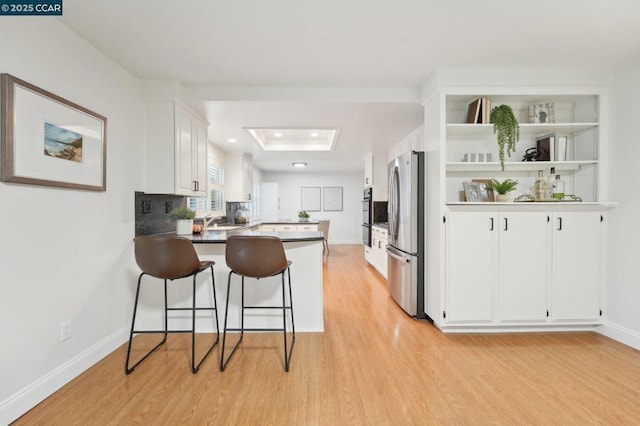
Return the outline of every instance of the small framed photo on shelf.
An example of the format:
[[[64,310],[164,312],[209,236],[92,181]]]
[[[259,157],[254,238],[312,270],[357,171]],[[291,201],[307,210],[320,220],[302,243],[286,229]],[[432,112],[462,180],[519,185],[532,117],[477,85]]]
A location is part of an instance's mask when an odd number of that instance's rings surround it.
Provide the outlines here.
[[[479,192],[482,202],[493,202],[495,201],[493,189],[487,186],[491,183],[491,179],[472,179],[472,183],[478,184]]]
[[[541,124],[548,123],[555,123],[555,110],[554,103],[542,103],[529,106],[528,110],[529,120],[530,123],[537,123]]]
[[[481,202],[483,201],[482,197],[482,193],[481,184],[476,182],[463,182],[464,191],[465,195],[465,202]],[[486,191],[486,185],[485,187],[485,193]]]

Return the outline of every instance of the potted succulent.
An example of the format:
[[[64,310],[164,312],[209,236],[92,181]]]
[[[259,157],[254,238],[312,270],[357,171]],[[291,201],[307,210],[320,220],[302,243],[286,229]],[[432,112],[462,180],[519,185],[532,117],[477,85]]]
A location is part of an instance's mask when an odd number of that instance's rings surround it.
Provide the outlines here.
[[[304,222],[308,222],[310,217],[310,216],[307,212],[303,210],[304,211],[299,211],[298,215],[299,221]]]
[[[193,229],[193,220],[197,214],[192,210],[186,207],[180,207],[171,211],[170,215],[171,219],[176,220],[176,233],[179,235],[187,235],[192,233]]]
[[[505,154],[510,157],[511,154],[515,152],[515,146],[520,134],[519,125],[511,107],[507,105],[503,104],[493,108],[490,114],[490,122],[493,123],[494,134],[496,134],[498,146],[498,154],[500,161],[502,171],[504,171],[504,162]]]
[[[518,184],[518,180],[507,179],[501,182],[497,181],[496,179],[492,179],[490,182],[486,184],[487,189],[491,189],[496,192],[495,199],[496,202],[506,202],[508,199],[508,192],[515,190],[515,189]]]

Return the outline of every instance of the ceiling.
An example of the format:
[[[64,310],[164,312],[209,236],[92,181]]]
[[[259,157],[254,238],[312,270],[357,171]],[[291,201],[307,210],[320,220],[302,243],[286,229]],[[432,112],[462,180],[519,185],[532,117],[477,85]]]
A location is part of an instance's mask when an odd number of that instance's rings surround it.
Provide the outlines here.
[[[640,57],[640,3],[636,0],[539,0],[522,3],[510,0],[394,0],[252,0],[65,0],[62,22],[141,80],[169,80],[181,83],[191,106],[206,113],[210,125],[210,140],[224,150],[242,150],[253,153],[255,165],[265,170],[292,170],[291,161],[306,161],[312,171],[362,170],[364,152],[384,150],[421,124],[420,87],[437,68],[487,67],[618,67]],[[341,129],[334,151],[329,153],[263,152],[242,127],[317,127]],[[227,138],[238,138],[238,144],[228,144]]]

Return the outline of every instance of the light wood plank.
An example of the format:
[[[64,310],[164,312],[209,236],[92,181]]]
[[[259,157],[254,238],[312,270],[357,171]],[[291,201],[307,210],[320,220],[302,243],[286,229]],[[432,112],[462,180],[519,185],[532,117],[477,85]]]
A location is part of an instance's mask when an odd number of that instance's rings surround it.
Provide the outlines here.
[[[218,370],[219,350],[214,351],[196,376],[189,371],[189,336],[171,335],[166,346],[127,376],[123,372],[126,344],[16,421],[16,425],[41,424],[79,425],[94,424],[205,424],[228,425],[275,424],[303,425],[354,424],[636,424],[640,418],[640,352],[595,333],[560,333],[443,335],[430,323],[409,318],[389,297],[384,279],[363,260],[362,246],[335,245],[324,265],[325,333],[299,333],[289,374],[283,371],[282,343],[280,334],[249,334],[223,374]],[[293,280],[304,280],[303,276],[292,276]]]

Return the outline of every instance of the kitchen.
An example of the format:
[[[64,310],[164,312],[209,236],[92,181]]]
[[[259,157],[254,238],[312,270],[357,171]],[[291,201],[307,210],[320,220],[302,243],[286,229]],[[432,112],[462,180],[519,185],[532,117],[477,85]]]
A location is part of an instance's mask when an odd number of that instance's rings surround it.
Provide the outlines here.
[[[13,350],[4,352],[0,399],[6,412],[23,412],[33,406],[36,394],[42,397],[61,386],[117,347],[122,342],[121,327],[131,315],[130,283],[134,282],[137,270],[132,258],[131,239],[134,231],[133,192],[145,188],[145,171],[139,166],[145,162],[143,103],[139,94],[140,80],[58,20],[7,20],[0,30],[3,38],[16,42],[0,48],[6,65],[3,69],[100,112],[109,118],[108,171],[106,193],[79,192],[2,184],[3,236],[2,258],[3,286],[0,304],[5,340]],[[612,144],[605,162],[610,198],[621,204],[610,212],[608,253],[607,324],[619,340],[635,346],[640,328],[636,312],[637,289],[632,285],[635,243],[628,235],[637,233],[635,214],[636,198],[626,185],[613,185],[614,182],[631,182],[638,176],[633,147],[621,142]],[[593,71],[612,87],[611,96],[604,99],[613,111],[610,129],[619,141],[632,140],[638,129],[632,117],[637,116],[637,62],[615,65],[614,70]],[[73,337],[64,346],[59,343],[59,323],[73,317]],[[559,72],[558,79],[567,84],[582,84],[588,79],[581,73]],[[357,232],[362,185],[356,188],[356,177],[347,177],[353,186]],[[277,181],[290,190],[285,180],[292,175],[266,171],[268,181]],[[280,100],[300,99],[298,91],[280,89],[270,92],[282,94]],[[30,313],[21,330],[7,326],[26,313]],[[306,99],[318,100],[322,97],[310,90],[304,94]],[[342,237],[333,231],[337,221],[332,221],[331,238],[337,241]],[[341,186],[339,173],[327,186]],[[294,215],[299,208],[289,205],[286,217]],[[73,14],[72,2],[65,2],[66,13]],[[574,12],[584,13],[590,8],[576,7]],[[359,241],[359,234],[344,239]],[[391,141],[399,141],[413,128]],[[397,92],[386,101],[401,98]],[[296,160],[287,155],[284,161],[290,163]],[[372,149],[373,153],[385,153],[384,149]],[[122,32],[113,31],[112,36],[118,38]],[[188,86],[185,91],[193,94],[195,89]],[[64,271],[75,270],[73,277]],[[128,45],[122,39],[119,46]],[[624,16],[615,22],[624,22]],[[268,101],[264,95],[259,101]]]

